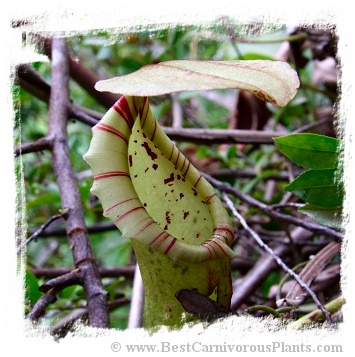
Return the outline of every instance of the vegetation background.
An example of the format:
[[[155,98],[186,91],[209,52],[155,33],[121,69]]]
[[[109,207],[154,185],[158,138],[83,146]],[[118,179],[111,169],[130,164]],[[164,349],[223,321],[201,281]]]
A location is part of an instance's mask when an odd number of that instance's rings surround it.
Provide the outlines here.
[[[109,31],[95,31],[82,36],[67,37],[71,68],[69,118],[67,125],[70,160],[80,194],[85,224],[88,230],[89,244],[110,306],[109,327],[125,330],[129,325],[130,303],[135,293],[132,287],[135,269],[135,259],[129,241],[121,238],[118,230],[109,222],[103,218],[101,205],[90,193],[92,175],[82,157],[88,148],[91,137],[91,127],[117,99],[113,95],[95,93],[92,86],[96,80],[127,74],[145,65],[175,59],[225,60],[238,59],[276,59],[289,62],[298,72],[302,85],[295,99],[285,108],[277,109],[256,99],[247,93],[235,90],[200,93],[194,92],[150,98],[155,115],[162,125],[173,129],[171,136],[196,167],[222,183],[231,185],[235,190],[266,204],[273,210],[304,220],[309,219],[296,210],[302,200],[284,190],[285,186],[304,170],[283,156],[274,144],[271,136],[265,144],[258,141],[255,131],[283,134],[309,132],[333,137],[337,135],[335,111],[339,93],[336,49],[337,41],[335,28],[298,27],[292,28],[254,23],[246,26],[237,25],[226,18],[209,27],[183,26],[158,30],[143,30],[112,35]],[[19,255],[19,262],[25,263],[25,315],[44,326],[48,326],[56,337],[64,336],[75,321],[81,320],[87,323],[87,299],[81,278],[76,274],[68,276],[75,268],[73,257],[65,226],[61,192],[53,165],[53,157],[48,137],[50,109],[48,103],[53,77],[51,62],[37,62],[17,67],[13,96],[17,111],[15,125],[16,179],[21,188],[18,192],[18,245],[26,255]],[[285,273],[260,249],[243,228],[236,224],[237,238],[233,245],[238,257],[232,262],[235,294],[232,304],[235,312],[243,313],[253,305],[266,305],[274,308]],[[314,256],[323,248],[338,240],[341,235],[304,229],[274,217],[237,197],[234,202],[249,224],[283,259],[292,268]],[[319,267],[319,274],[312,287],[324,304],[340,294],[340,256],[338,251],[325,271]],[[189,128],[220,129],[226,134],[220,141],[186,137]],[[52,41],[41,34],[32,33],[23,38],[24,43],[34,43],[40,52],[51,57]],[[232,129],[240,129],[253,138],[248,142],[230,142],[227,131]],[[287,315],[287,319],[295,319],[315,309],[312,299],[307,299],[297,312]],[[264,311],[252,312],[256,317],[265,316]],[[39,304],[44,296],[51,297],[43,305]],[[24,221],[27,225],[27,232],[21,231]]]

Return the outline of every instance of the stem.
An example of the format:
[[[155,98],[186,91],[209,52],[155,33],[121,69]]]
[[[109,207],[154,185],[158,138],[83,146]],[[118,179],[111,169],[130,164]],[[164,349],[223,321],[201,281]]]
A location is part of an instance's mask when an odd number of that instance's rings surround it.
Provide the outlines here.
[[[255,305],[249,307],[244,311],[247,313],[252,314],[260,310],[272,315],[277,318],[281,318],[281,317],[280,313],[276,310],[268,306],[264,305]]]
[[[67,106],[69,99],[69,70],[68,53],[65,39],[59,38],[54,38],[52,50],[52,88],[50,98],[49,121],[49,134],[53,139],[52,153],[54,170],[61,195],[62,205],[63,209],[68,209],[68,213],[66,217],[66,228],[70,246],[72,250],[74,259],[75,266],[79,268],[82,275],[84,289],[87,297],[89,318],[91,326],[96,327],[105,328],[109,327],[109,318],[107,304],[107,294],[103,288],[97,267],[93,258],[85,225],[81,203],[81,199],[73,170],[71,164],[68,143],[66,128],[68,111]]]
[[[241,39],[241,41],[239,41],[243,43],[256,44],[263,44],[278,43],[287,41],[290,42],[295,42],[302,41],[307,39],[307,35],[302,33],[300,34],[293,35],[271,39]]]
[[[144,303],[144,291],[142,279],[140,271],[138,264],[136,264],[136,267],[133,281],[132,294],[130,311],[128,324],[128,328],[131,329],[138,328],[142,327],[143,307]]]
[[[276,311],[281,314],[282,313],[286,313],[291,311],[294,310],[294,307],[290,306],[284,306],[279,308],[278,308],[274,311]]]
[[[310,325],[315,323],[324,321],[327,315],[325,315],[323,311],[320,309],[316,309],[318,310],[312,311],[313,312],[307,314],[296,321],[287,326],[289,327],[287,328],[294,329],[299,329],[304,328]],[[327,312],[333,314],[339,311],[341,308],[346,302],[344,297],[343,296],[339,296],[325,305]]]

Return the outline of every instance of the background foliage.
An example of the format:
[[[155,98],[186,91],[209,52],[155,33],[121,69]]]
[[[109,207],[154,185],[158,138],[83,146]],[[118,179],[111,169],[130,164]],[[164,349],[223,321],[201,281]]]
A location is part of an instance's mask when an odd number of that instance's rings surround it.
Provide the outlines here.
[[[304,130],[308,132],[335,137],[333,110],[337,95],[337,77],[335,55],[336,40],[332,29],[292,29],[256,24],[243,26],[222,22],[209,28],[186,26],[153,31],[144,30],[115,36],[103,30],[68,38],[70,53],[101,79],[130,73],[147,64],[176,59],[230,60],[235,59],[279,59],[288,61],[297,69],[302,85],[296,97],[286,108],[278,109],[268,105],[254,102],[246,94],[235,91],[192,92],[178,94],[177,99],[183,114],[182,128],[251,129],[281,131],[287,134]],[[179,147],[198,168],[241,191],[267,204],[297,203],[305,201],[285,191],[285,186],[304,170],[284,157],[274,144],[209,145],[179,142]],[[47,151],[24,154],[16,159],[18,181],[24,180],[26,219],[29,236],[61,209],[60,195],[53,171],[51,156]],[[72,255],[62,228],[64,222],[56,221],[47,228],[53,234],[43,235],[28,245],[26,257],[26,315],[42,294],[38,289],[48,278],[45,274],[35,273],[35,269],[73,267]],[[94,226],[105,221],[100,203],[90,193],[92,175],[82,156],[87,151],[91,138],[91,127],[71,118],[68,127],[71,161],[77,176],[87,227]],[[32,142],[46,135],[48,127],[48,106],[15,84],[13,91],[14,100],[18,107],[15,131],[15,145]],[[93,252],[99,266],[107,268],[134,266],[135,261],[129,241],[121,238],[118,229],[89,234]],[[292,226],[269,217],[236,199],[235,203],[246,218],[266,241],[277,247],[277,239],[286,240],[291,236]],[[85,307],[85,297],[81,285],[73,285],[60,292],[57,301],[49,306],[41,323],[53,327],[69,314],[81,307]],[[242,264],[233,270],[233,280],[238,282],[263,254],[240,228],[234,247]],[[281,270],[272,269],[251,297],[245,300],[239,310],[256,303],[272,304],[275,298],[272,292],[284,274]],[[323,234],[313,234],[309,240],[297,244],[285,258],[291,267],[305,260],[330,241]],[[132,290],[132,275],[102,278],[111,301],[120,297],[130,298]],[[155,115],[163,126],[172,126],[174,117],[172,95],[150,98]],[[71,100],[75,104],[103,114],[107,110],[72,79],[70,83]],[[111,327],[122,329],[127,327],[130,304],[126,303],[110,312]],[[51,84],[50,63],[32,63],[33,68]],[[325,302],[339,291],[337,278],[323,291]],[[294,210],[282,208],[287,214],[300,215]],[[292,51],[284,50],[288,43]]]

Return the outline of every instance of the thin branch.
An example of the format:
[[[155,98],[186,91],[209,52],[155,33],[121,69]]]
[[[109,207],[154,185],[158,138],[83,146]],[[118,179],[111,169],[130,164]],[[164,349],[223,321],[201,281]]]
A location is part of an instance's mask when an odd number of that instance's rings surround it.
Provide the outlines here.
[[[62,210],[61,212],[51,217],[42,225],[28,238],[23,243],[18,249],[18,253],[20,253],[20,251],[32,241],[38,238],[43,231],[52,223],[64,217],[64,215],[68,213],[68,210]]]
[[[34,152],[38,152],[46,150],[51,150],[53,140],[49,136],[45,136],[33,142],[22,144],[23,145],[17,147],[14,152],[15,156],[19,156],[20,155]]]
[[[171,94],[172,104],[172,119],[173,117],[172,127],[177,129],[182,128],[183,120],[183,111],[178,97],[176,93],[172,93],[174,94]]]
[[[56,291],[60,291],[69,286],[80,284],[82,283],[82,277],[79,269],[75,269],[63,275],[57,277],[46,282],[39,287],[39,291],[46,293],[52,289],[56,289]]]
[[[191,142],[198,144],[212,145],[217,144],[274,144],[273,138],[284,135],[284,132],[270,132],[254,130],[211,129],[179,128],[163,127],[164,131],[171,140],[178,142],[178,141]],[[75,107],[68,104],[68,113],[71,117],[91,126],[96,125],[98,121],[94,118]],[[16,149],[17,154],[21,149]],[[27,152],[31,152],[28,149]]]
[[[163,127],[164,132],[169,136],[171,140],[191,142],[202,144],[234,144],[238,143],[245,144],[274,144],[273,138],[281,136],[286,132],[249,130],[215,129],[177,128]],[[18,67],[18,73],[17,84],[30,93],[40,99],[48,103],[51,87],[31,66],[23,65]],[[88,125],[92,126],[96,125],[98,121],[103,115],[100,113],[89,111],[73,104],[68,100],[67,104],[68,108],[68,114],[71,118],[76,119]]]
[[[50,93],[50,86],[38,73],[33,67],[28,64],[20,64],[16,69],[16,73],[15,84],[19,85],[23,89],[46,103],[49,103]]]
[[[69,331],[71,330],[74,325],[74,323],[80,320],[86,321],[88,317],[88,310],[85,308],[77,308],[62,319],[55,325],[51,329],[51,335],[52,335],[58,338],[62,338],[66,336]],[[126,305],[130,303],[130,299],[123,297],[119,298],[114,300],[115,301],[110,301],[108,304],[109,311],[112,311],[117,308]]]
[[[242,178],[254,178],[258,175],[257,174],[256,170],[250,169],[242,169],[224,168],[226,169],[210,170],[209,169],[208,174],[213,177],[218,179],[223,178],[233,177],[234,179],[235,177]],[[289,174],[286,172],[279,172],[274,174],[272,174],[262,179],[264,180],[290,181],[289,180]]]
[[[109,277],[116,278],[121,276],[128,278],[133,278],[135,270],[135,265],[130,265],[128,266],[116,267],[110,268],[100,267],[98,268],[101,278],[105,277]],[[63,268],[31,268],[30,271],[33,274],[38,278],[43,277],[50,279],[54,278],[70,273],[74,268],[65,267]]]
[[[180,129],[168,127],[163,127],[164,132],[168,135],[170,139],[176,141],[193,142],[199,144],[238,144],[274,144],[273,138],[285,135],[285,132],[269,131],[249,130],[227,129],[206,129],[190,128]]]
[[[104,115],[104,113],[85,107],[74,104],[71,104],[70,108],[69,106],[69,111],[70,115],[73,111],[74,114],[76,110],[80,111],[80,112],[84,113],[93,119],[95,119],[97,122],[101,120]],[[73,113],[73,117],[74,119],[76,118]],[[78,120],[80,120],[79,117]]]
[[[69,210],[66,219],[66,228],[70,244],[73,254],[75,266],[79,268],[82,275],[83,285],[87,298],[89,318],[91,326],[105,328],[109,328],[109,320],[107,302],[107,294],[103,288],[97,267],[93,258],[89,241],[86,230],[81,203],[81,199],[74,173],[71,165],[67,134],[66,128],[68,111],[67,106],[69,95],[69,71],[68,52],[65,39],[59,38],[54,38],[52,49],[52,84],[50,100],[49,117],[49,134],[54,137],[52,152],[54,170],[61,195],[62,207]]]
[[[94,98],[101,104],[108,109],[109,109],[120,97],[112,93],[104,92],[99,92],[95,89],[95,85],[100,79],[92,72],[84,66],[82,64],[79,60],[69,57],[69,72],[71,77]],[[54,39],[48,38],[43,37],[35,33],[36,43],[39,50],[50,58],[52,58],[52,48]]]
[[[281,295],[282,289],[283,288],[285,283],[289,277],[290,276],[286,273],[281,279],[277,287],[276,296],[277,301],[279,301],[281,299]],[[293,271],[297,271],[298,270],[302,267],[306,265],[308,261],[303,261],[292,268]],[[270,297],[270,294],[269,295]]]
[[[115,230],[117,230],[117,226],[113,223],[111,222],[100,222],[93,225],[87,227],[87,232],[90,233],[97,233]],[[48,228],[38,234],[38,237],[51,237],[55,236],[59,237],[61,236],[63,237],[67,235],[66,229],[64,228]],[[38,230],[38,228],[37,227],[34,231]],[[28,232],[33,232],[33,229]]]
[[[51,269],[56,271],[56,273],[61,273],[61,275],[57,276],[41,285],[38,289],[45,294],[37,301],[28,317],[32,321],[36,320],[43,315],[45,311],[49,304],[54,303],[57,299],[57,294],[65,288],[69,286],[78,285],[78,284],[83,285],[83,278],[80,269]],[[38,269],[36,270],[31,270],[38,276],[42,276],[46,269]],[[85,309],[85,314],[87,314],[89,310]]]
[[[324,307],[321,303],[316,295],[310,287],[306,284],[303,281],[293,270],[288,267],[278,255],[276,255],[274,251],[266,244],[263,241],[256,232],[249,227],[247,223],[244,219],[239,213],[230,199],[226,193],[223,193],[223,197],[228,206],[231,210],[234,216],[239,220],[243,227],[265,251],[269,253],[279,266],[286,272],[295,279],[300,286],[307,291],[307,292],[315,302],[317,306],[323,313],[327,318],[331,317],[329,313]]]
[[[251,314],[255,313],[259,311],[264,311],[264,312],[272,315],[277,318],[281,318],[281,314],[276,310],[268,306],[264,305],[255,305],[248,307],[245,311],[246,313]]]
[[[243,256],[239,256],[237,255],[231,262],[231,267],[232,271],[237,270],[242,271],[240,272],[244,273],[250,269],[252,268],[256,261],[255,259],[249,257]]]
[[[305,329],[307,326],[324,321],[324,319],[328,317],[320,308],[316,310],[311,312],[297,320],[288,325],[287,327],[289,330],[298,329]],[[329,302],[325,305],[326,311],[328,311],[332,314],[336,314],[346,302],[345,298],[341,294],[340,296]]]
[[[30,321],[37,321],[44,313],[44,312],[49,305],[53,303],[57,300],[57,294],[60,290],[51,289],[48,293],[41,296],[36,303],[27,317]]]
[[[334,119],[332,118],[324,118],[311,123],[307,124],[293,131],[292,133],[301,133],[309,130],[315,127],[330,123],[333,123]]]
[[[70,312],[69,314],[64,317],[53,326],[50,331],[51,335],[55,337],[56,339],[63,338],[67,335],[70,330],[74,328],[74,324],[80,321],[84,324],[86,321],[88,317],[88,313],[86,308],[76,308],[75,310]]]
[[[318,233],[322,233],[328,236],[338,239],[343,239],[343,234],[339,232],[332,229],[304,219],[299,219],[295,217],[290,215],[284,214],[273,209],[272,206],[269,206],[242,192],[236,189],[230,185],[219,181],[204,172],[203,175],[213,186],[222,191],[233,195],[243,201],[247,203],[253,207],[257,208],[275,218],[292,224],[298,226],[302,227],[310,231]]]
[[[115,267],[100,267],[98,268],[101,278],[107,277],[112,278],[123,277],[131,279],[134,278],[135,270],[135,265],[127,265],[129,266]],[[28,270],[38,278],[43,278],[50,279],[67,274],[73,270],[73,268],[66,267],[56,268],[35,267]],[[255,260],[247,257],[240,256],[235,259],[231,262],[231,266],[232,270],[239,270],[243,272],[247,271],[255,264]]]
[[[277,265],[273,259],[269,254],[265,253],[258,259],[253,268],[249,270],[244,277],[238,280],[233,283],[233,293],[232,297],[231,306],[232,310],[236,310],[262,283],[269,273],[277,268]],[[276,255],[283,257],[289,250],[287,245],[279,245],[274,249]]]
[[[51,86],[46,81],[33,67],[28,64],[20,64],[17,68],[15,83],[23,89],[37,98],[48,104],[51,90]],[[68,105],[68,109],[69,115],[74,119],[80,119],[83,115],[87,115],[90,119],[96,119],[98,122],[103,116],[103,114],[94,110],[83,107],[73,104],[69,100]],[[95,125],[95,123],[86,123],[90,125]]]
[[[269,205],[269,208],[274,210],[278,209],[289,208],[299,208],[304,206],[304,204],[291,202],[286,202],[288,203],[284,203]]]
[[[103,115],[100,114],[100,116],[98,119],[98,115],[94,113],[91,111],[85,111],[85,108],[72,104],[69,104],[68,109],[70,117],[79,121],[92,127],[96,125]]]
[[[20,86],[20,87],[34,96],[48,104],[49,102],[51,87],[45,80],[33,67],[27,64],[22,64],[17,67],[17,71],[16,76],[15,83]],[[68,113],[71,118],[76,119],[88,125],[93,126],[102,118],[103,114],[71,103],[72,102],[68,101]]]
[[[55,278],[47,282],[40,286],[39,290],[44,293],[36,303],[27,317],[31,321],[35,321],[39,319],[43,315],[49,304],[53,303],[57,300],[57,296],[60,291],[69,286],[75,285],[81,283],[82,279],[79,269],[75,269],[65,274]]]

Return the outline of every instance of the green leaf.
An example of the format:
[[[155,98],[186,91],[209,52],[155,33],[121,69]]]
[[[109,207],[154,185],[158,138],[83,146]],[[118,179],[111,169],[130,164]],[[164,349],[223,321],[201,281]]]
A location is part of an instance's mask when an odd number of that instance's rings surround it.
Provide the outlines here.
[[[275,60],[275,58],[269,55],[260,53],[249,52],[242,55],[244,61],[245,60]]]
[[[65,288],[59,292],[58,297],[62,300],[68,300],[72,301],[77,299],[83,295],[83,291],[82,287],[77,285],[72,285],[74,286],[69,286]]]
[[[60,204],[60,198],[59,194],[48,192],[49,193],[44,193],[40,195],[36,198],[32,200],[26,204],[26,208],[29,209],[40,206],[47,205],[53,205]]]
[[[336,169],[330,169],[326,170],[308,170],[300,175],[288,185],[284,189],[291,192],[305,201],[318,206],[327,207],[341,206],[343,201],[343,190],[341,185],[336,182]]]
[[[260,173],[257,174],[255,178],[248,180],[244,187],[242,188],[242,192],[248,194],[249,194],[254,187],[262,181],[266,179],[270,176],[273,175],[277,175],[279,172],[276,170],[265,170]]]
[[[237,88],[247,90],[260,98],[273,104],[277,107],[283,107],[294,97],[299,86],[299,80],[295,71],[285,62],[262,60],[240,61],[201,61],[178,60],[162,62],[154,65],[147,65],[133,73],[97,82],[95,88],[99,91],[106,91],[114,93],[135,96],[156,96],[174,92],[222,89],[233,89]]]
[[[28,271],[26,271],[25,276],[25,299],[32,305],[34,305],[40,297],[42,295],[40,291],[39,292],[39,287],[38,280],[35,275]]]
[[[280,273],[276,271],[273,271],[264,279],[262,284],[261,287],[261,295],[267,297],[272,286],[277,285],[280,281]]]
[[[310,204],[308,204],[298,209],[299,211],[309,216],[315,221],[320,224],[331,228],[338,229],[343,229],[342,214],[342,207],[322,207]]]
[[[337,168],[338,164],[339,151],[341,144],[340,140],[330,137],[308,133],[302,134],[292,134],[273,139],[282,153],[292,161],[298,165],[306,168],[322,170],[323,169],[330,169]]]

